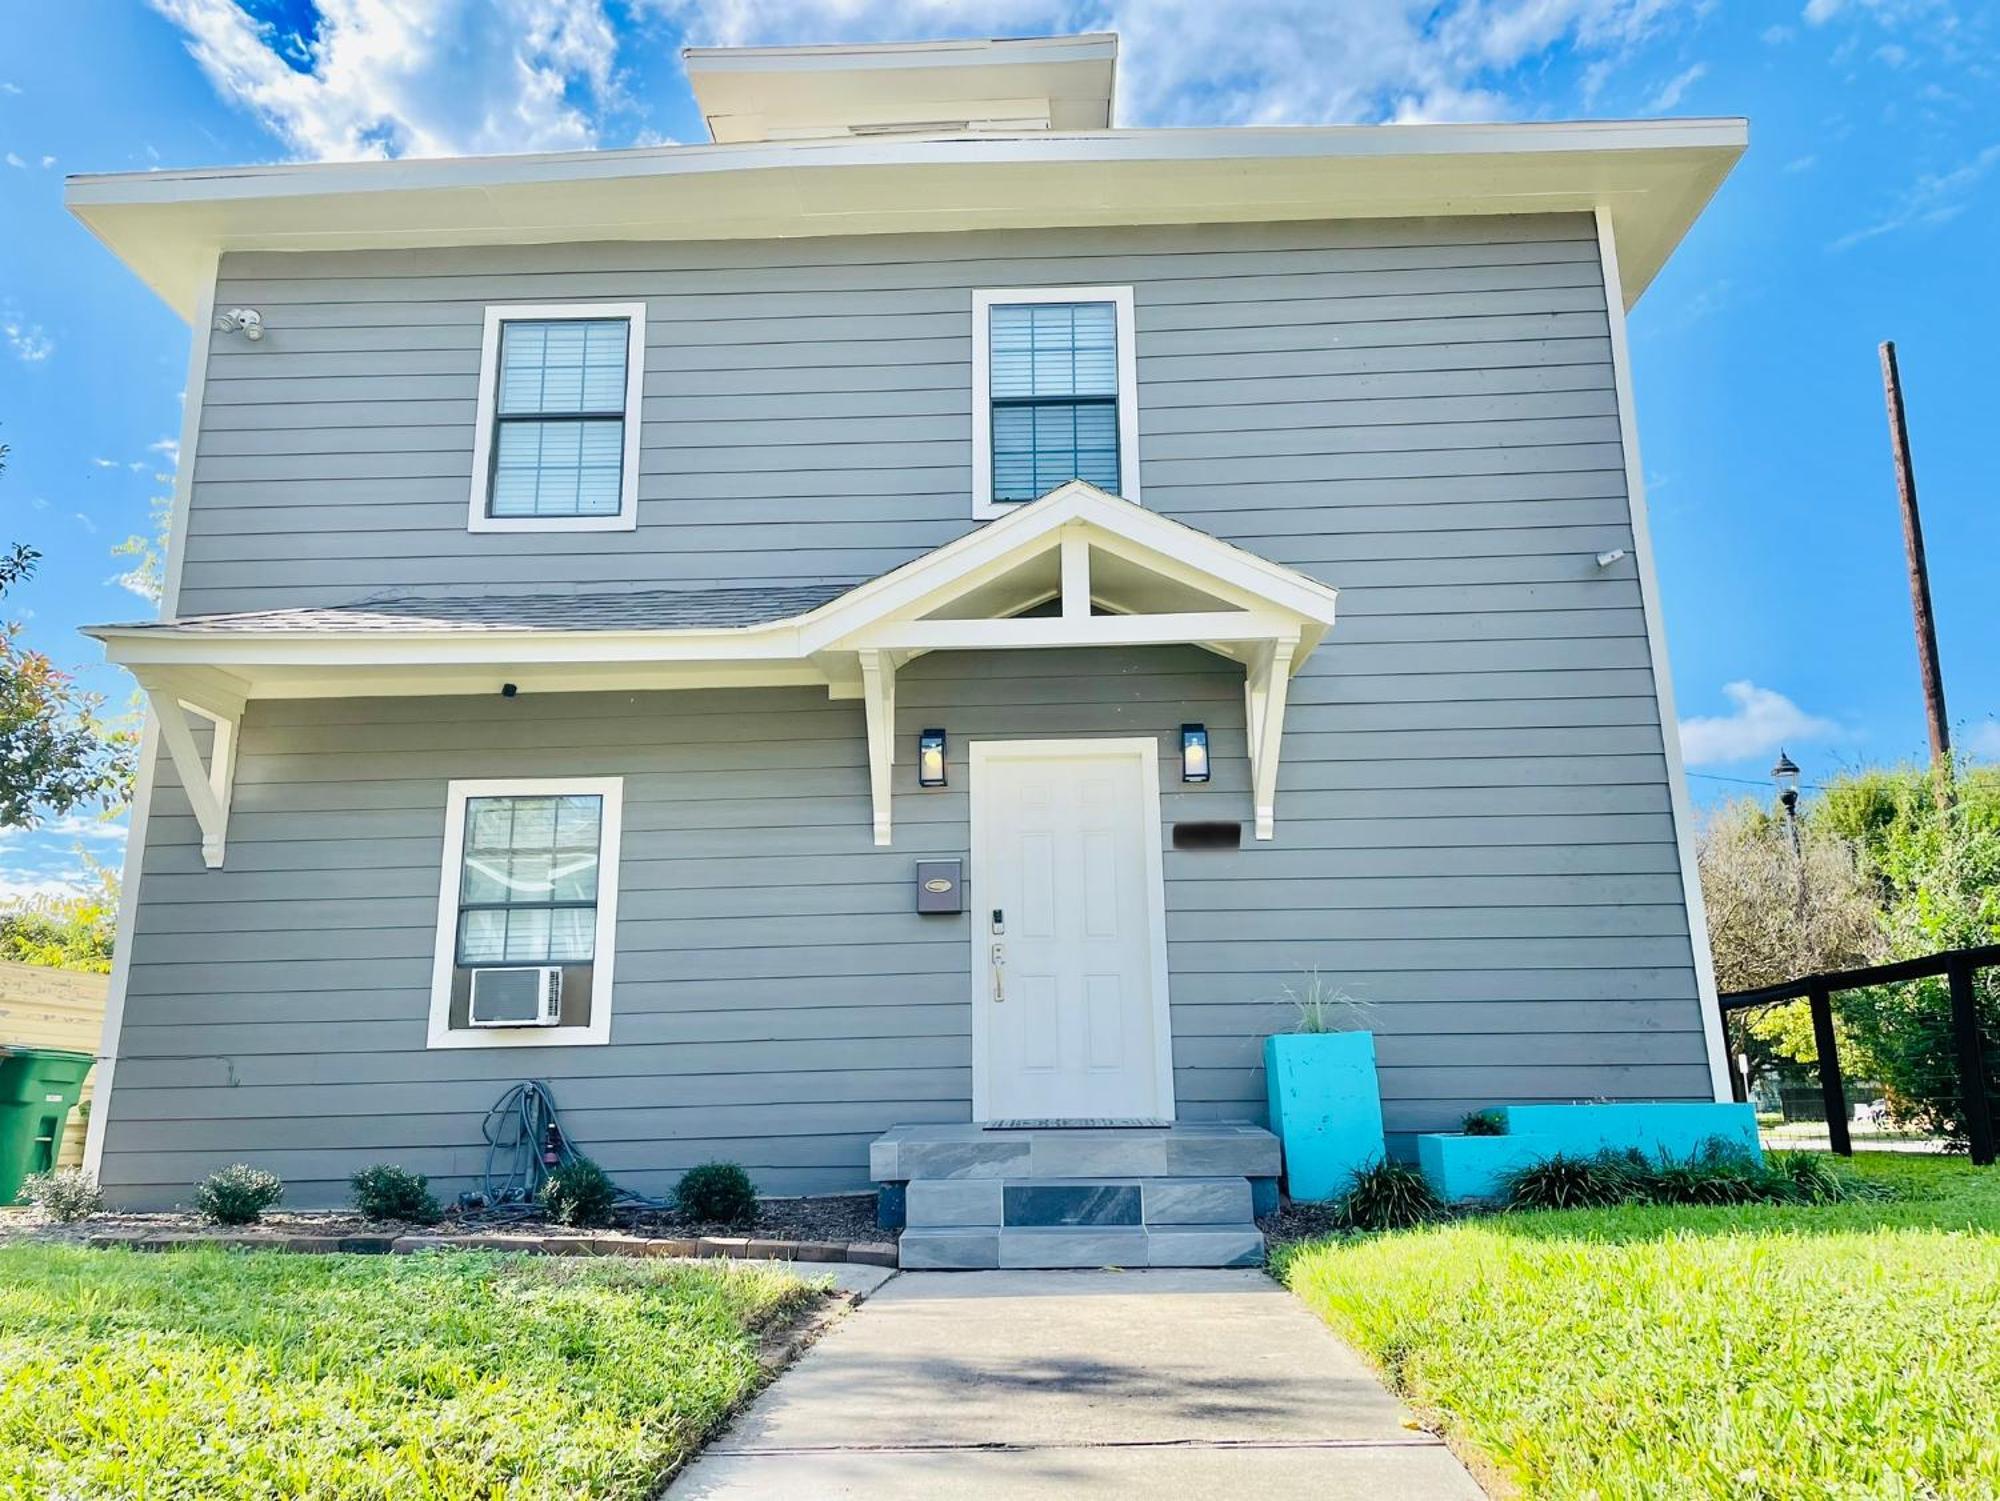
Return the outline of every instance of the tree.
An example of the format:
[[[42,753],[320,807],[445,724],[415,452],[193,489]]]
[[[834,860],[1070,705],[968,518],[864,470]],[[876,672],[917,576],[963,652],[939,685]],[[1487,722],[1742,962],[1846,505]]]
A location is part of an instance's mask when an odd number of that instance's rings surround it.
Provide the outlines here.
[[[105,974],[110,970],[116,933],[119,883],[116,874],[106,866],[88,860],[92,881],[89,889],[69,895],[35,896],[0,914],[0,960]]]
[[[107,729],[98,718],[102,697],[84,692],[44,654],[22,647],[18,623],[0,623],[0,827],[35,827],[47,811],[62,814],[86,803],[115,804],[127,796],[131,777],[132,735]],[[32,547],[17,543],[0,552],[0,594],[31,577],[40,556]],[[8,448],[0,444],[1,472]]]
[[[1697,836],[1697,856],[1718,986],[1723,992],[1751,989],[1814,973],[1865,965],[1882,957],[1887,947],[1872,887],[1860,872],[1860,851],[1852,840],[1809,817],[1801,820],[1796,850],[1787,820],[1746,799],[1712,813]],[[1748,1061],[1752,1081],[1771,1073],[1794,1073],[1817,1060],[1816,1043],[1806,1002],[1793,1001],[1732,1015],[1732,1044]]]
[[[1897,958],[1922,957],[1951,949],[2000,943],[2000,768],[1945,766],[1949,797],[1940,805],[1933,770],[1914,766],[1864,772],[1841,779],[1828,788],[1815,816],[1861,851],[1863,873],[1872,883],[1889,952]],[[1948,986],[1937,978],[1840,994],[1835,1000],[1845,1045],[1853,1046],[1856,1067],[1883,1085],[1894,1116],[1962,1144],[1964,1123]],[[1975,1005],[1985,1041],[1989,1078],[2000,1065],[2000,976],[1990,969],[1975,974]]]
[[[89,802],[110,806],[123,799],[129,781],[129,734],[108,729],[100,722],[101,696],[83,692],[42,653],[22,647],[18,623],[0,623],[0,827],[35,827],[47,811],[61,815]],[[39,554],[18,543],[0,555],[0,593],[31,576]]]

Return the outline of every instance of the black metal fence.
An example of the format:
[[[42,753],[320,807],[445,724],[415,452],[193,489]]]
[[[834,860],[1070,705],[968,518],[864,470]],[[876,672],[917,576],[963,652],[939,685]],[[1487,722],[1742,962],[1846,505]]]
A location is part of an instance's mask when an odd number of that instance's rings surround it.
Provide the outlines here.
[[[1731,1014],[1801,999],[1808,1002],[1817,1056],[1817,1084],[1826,1145],[1837,1154],[1851,1155],[1857,1133],[1893,1141],[1898,1135],[1891,1122],[1873,1113],[1877,1091],[1852,1088],[1844,1077],[1836,1043],[1833,997],[1842,992],[1944,977],[1949,993],[1951,1047],[1936,1065],[1957,1099],[1964,1140],[1974,1162],[1987,1165],[1995,1161],[1994,1092],[1989,1056],[1992,1051],[1984,1037],[1974,981],[1975,971],[2000,964],[2000,945],[1988,945],[1860,969],[1819,974],[1761,988],[1722,995],[1718,1000],[1726,1023]],[[1779,1088],[1780,1126],[1792,1123],[1795,1107],[1800,1117],[1810,1119],[1813,1112]],[[1797,1133],[1788,1136],[1780,1130],[1773,1139],[1788,1144],[1811,1144]],[[1740,1099],[1745,1091],[1744,1082],[1735,1068],[1730,1069]],[[1855,1104],[1870,1107],[1862,1122],[1856,1120]]]

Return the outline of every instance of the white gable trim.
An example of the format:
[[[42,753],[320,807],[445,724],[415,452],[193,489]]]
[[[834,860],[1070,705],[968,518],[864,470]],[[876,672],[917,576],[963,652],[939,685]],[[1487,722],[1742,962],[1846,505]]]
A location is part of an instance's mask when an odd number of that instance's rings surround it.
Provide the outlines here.
[[[869,754],[873,842],[890,845],[896,671],[918,652],[1193,644],[1244,665],[1250,714],[1257,838],[1274,836],[1276,782],[1288,680],[1335,622],[1335,589],[1080,481],[1073,481],[991,523],[802,615],[745,628],[629,631],[479,630],[391,631],[106,627],[91,631],[168,706],[187,703],[232,726],[247,698],[492,693],[508,683],[523,691],[633,691],[696,687],[824,685],[832,696],[862,700]],[[210,865],[221,862],[230,774],[221,760],[204,767],[184,726],[167,743],[202,826]],[[1222,606],[1147,612],[1107,598],[1093,578],[1092,553],[1108,555]],[[1054,559],[1061,585],[972,618],[935,618],[934,612],[1044,557]],[[1053,617],[1008,615],[1050,598],[1060,601]]]

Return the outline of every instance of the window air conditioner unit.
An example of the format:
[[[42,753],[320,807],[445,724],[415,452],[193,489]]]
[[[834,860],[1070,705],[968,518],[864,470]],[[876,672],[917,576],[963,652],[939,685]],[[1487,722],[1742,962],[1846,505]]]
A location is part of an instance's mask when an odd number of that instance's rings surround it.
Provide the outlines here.
[[[559,1024],[562,972],[559,966],[478,968],[471,971],[468,1021],[472,1027],[550,1027]]]

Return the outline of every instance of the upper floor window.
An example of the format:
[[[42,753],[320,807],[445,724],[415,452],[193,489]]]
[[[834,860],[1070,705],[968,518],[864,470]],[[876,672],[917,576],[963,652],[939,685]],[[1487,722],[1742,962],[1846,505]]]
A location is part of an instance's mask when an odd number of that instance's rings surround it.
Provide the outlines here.
[[[974,514],[991,517],[1078,478],[1130,499],[1139,500],[1136,381],[1131,288],[1096,287],[974,292],[973,298],[974,416]]]
[[[483,344],[470,522],[473,531],[619,530],[635,526],[644,340],[644,304],[488,307]]]

